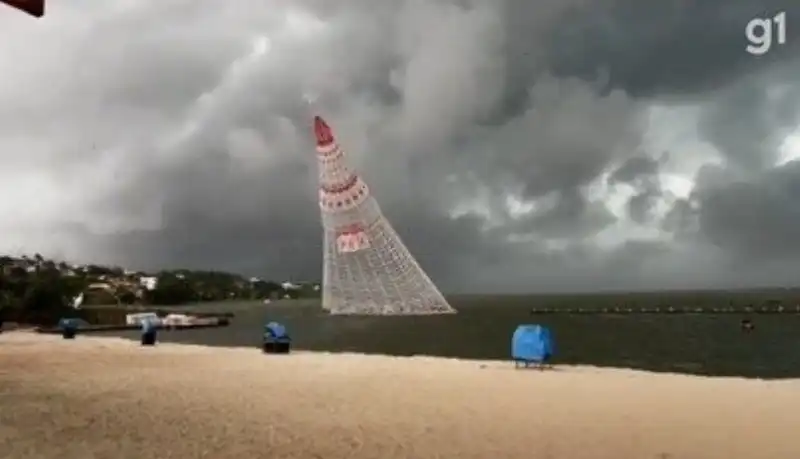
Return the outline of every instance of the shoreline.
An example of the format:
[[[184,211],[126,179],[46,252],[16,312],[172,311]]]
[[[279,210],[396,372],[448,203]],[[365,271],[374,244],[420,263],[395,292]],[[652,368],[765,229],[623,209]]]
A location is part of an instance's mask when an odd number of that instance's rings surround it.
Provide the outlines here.
[[[706,377],[581,366],[558,366],[553,370],[516,370],[510,362],[309,352],[301,351],[285,356],[264,355],[257,350],[166,343],[147,349],[127,339],[93,336],[65,342],[61,337],[11,331],[0,336],[0,448],[16,459],[162,457],[227,459],[245,457],[403,459],[501,457],[511,459],[535,457],[621,459],[702,457],[706,459],[766,458],[787,459],[800,456],[800,445],[793,441],[794,427],[800,420],[800,382]]]
[[[361,358],[367,360],[372,359],[376,362],[387,360],[401,362],[406,361],[445,365],[449,364],[473,368],[478,370],[495,369],[508,369],[523,373],[543,374],[556,373],[584,374],[589,373],[610,373],[664,377],[687,378],[702,380],[741,381],[764,383],[800,383],[800,378],[765,378],[738,376],[722,376],[641,369],[633,367],[619,367],[582,364],[555,364],[550,368],[541,370],[533,368],[523,369],[516,369],[512,360],[484,359],[475,359],[419,354],[413,355],[401,355],[348,351],[325,351],[301,349],[293,349],[288,356],[274,355],[264,355],[258,346],[222,346],[191,343],[158,342],[152,349],[163,348],[170,349],[174,351],[182,349],[188,351],[193,350],[198,352],[211,351],[238,354],[246,350],[266,358],[282,359],[300,356],[306,356],[326,358]],[[141,349],[138,340],[123,337],[107,336],[92,333],[78,336],[75,341],[65,341],[68,346],[81,341],[94,342],[99,345],[117,343],[132,349]],[[59,335],[37,332],[32,329],[17,329],[3,334],[7,336],[17,335],[15,339],[6,342],[13,344],[35,344],[39,337],[49,337],[48,342],[59,343],[65,340]],[[3,344],[3,335],[0,335],[0,344]]]
[[[259,347],[263,325],[272,320],[285,324],[293,335],[295,348],[315,351],[360,352],[394,356],[428,355],[483,360],[506,360],[510,355],[510,339],[513,331],[520,323],[535,323],[546,326],[555,333],[557,348],[556,363],[597,366],[611,368],[633,368],[664,373],[743,377],[776,380],[800,377],[800,356],[783,351],[800,345],[800,336],[795,333],[800,316],[763,316],[755,320],[756,331],[744,333],[737,316],[670,315],[660,316],[614,316],[556,315],[531,320],[528,309],[535,304],[497,300],[495,307],[489,304],[490,298],[465,302],[457,315],[396,318],[333,316],[321,313],[317,302],[306,302],[266,305],[242,304],[234,310],[236,316],[228,328],[198,330],[191,333],[161,333],[159,337],[164,342],[203,344],[216,347]],[[99,336],[116,336],[139,340],[138,331],[104,333]],[[208,304],[204,311],[221,311],[221,304]]]
[[[675,369],[653,369],[636,366],[608,365],[597,365],[589,363],[557,363],[557,357],[555,367],[560,368],[594,368],[600,370],[608,370],[631,371],[659,375],[669,375],[686,376],[702,378],[735,379],[761,381],[800,381],[800,376],[769,376],[771,377],[722,374],[718,375],[701,372],[695,364],[689,361],[684,364],[673,364],[674,367],[686,368],[686,372]],[[292,346],[292,354],[307,353],[326,355],[356,355],[404,359],[402,358],[422,358],[471,362],[477,365],[493,363],[514,365],[512,361],[493,358],[474,358],[418,353],[417,354],[389,353],[349,350],[330,350],[310,349]],[[159,341],[158,345],[196,346],[213,349],[229,349],[248,350],[252,349],[260,352],[259,342],[251,345],[227,344],[205,344],[188,341],[173,341]],[[138,344],[138,335],[135,337],[103,332],[94,332],[86,335],[78,335],[82,338],[100,338],[119,339]],[[191,333],[191,330],[171,330],[166,333],[187,331]],[[164,336],[160,330],[159,338]]]

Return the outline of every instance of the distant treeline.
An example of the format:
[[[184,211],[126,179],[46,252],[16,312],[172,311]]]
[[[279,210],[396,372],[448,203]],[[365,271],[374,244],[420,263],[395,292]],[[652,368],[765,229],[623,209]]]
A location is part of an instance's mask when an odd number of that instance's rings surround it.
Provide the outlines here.
[[[286,298],[305,298],[319,296],[319,285],[313,283],[285,286],[278,282],[244,278],[240,275],[218,271],[174,270],[151,273],[127,271],[121,268],[96,265],[78,266],[46,259],[37,254],[32,257],[20,257],[0,256],[0,320],[39,324],[50,324],[67,314],[80,317],[89,313],[80,309],[75,310],[76,300],[82,305],[135,305],[179,305],[200,302],[234,300],[256,300]]]

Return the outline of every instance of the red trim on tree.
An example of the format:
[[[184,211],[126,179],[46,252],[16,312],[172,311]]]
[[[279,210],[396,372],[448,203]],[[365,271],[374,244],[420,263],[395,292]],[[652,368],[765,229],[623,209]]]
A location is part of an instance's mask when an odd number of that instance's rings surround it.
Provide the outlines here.
[[[358,176],[354,174],[346,182],[340,185],[329,186],[321,185],[320,189],[327,193],[336,194],[344,192],[354,187],[358,181]]]

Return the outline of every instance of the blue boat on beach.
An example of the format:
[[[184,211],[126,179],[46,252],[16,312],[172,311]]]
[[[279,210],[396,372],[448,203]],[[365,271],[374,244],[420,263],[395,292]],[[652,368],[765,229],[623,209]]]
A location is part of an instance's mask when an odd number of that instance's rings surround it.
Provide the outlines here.
[[[286,354],[290,352],[291,344],[291,339],[286,328],[283,324],[276,322],[270,322],[265,325],[262,337],[262,349],[264,353],[281,354]]]
[[[518,326],[512,336],[511,349],[512,358],[516,367],[524,366],[525,367],[535,366],[542,368],[550,362],[554,352],[554,348],[551,331],[542,325],[528,324]]]

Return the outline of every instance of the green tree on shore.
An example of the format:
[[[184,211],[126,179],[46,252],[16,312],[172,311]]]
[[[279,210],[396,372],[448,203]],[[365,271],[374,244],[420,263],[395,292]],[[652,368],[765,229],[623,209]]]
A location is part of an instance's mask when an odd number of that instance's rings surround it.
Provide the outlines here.
[[[0,320],[51,325],[64,316],[83,317],[90,313],[83,309],[73,309],[74,299],[83,293],[84,304],[126,305],[133,304],[168,305],[179,305],[205,301],[250,300],[273,298],[298,298],[318,295],[318,288],[308,284],[301,288],[285,289],[276,282],[245,278],[239,275],[218,271],[181,270],[163,271],[157,274],[155,288],[148,290],[140,284],[140,278],[149,277],[146,273],[125,272],[122,268],[91,265],[76,267],[46,259],[38,253],[31,257],[19,257],[0,256]]]

